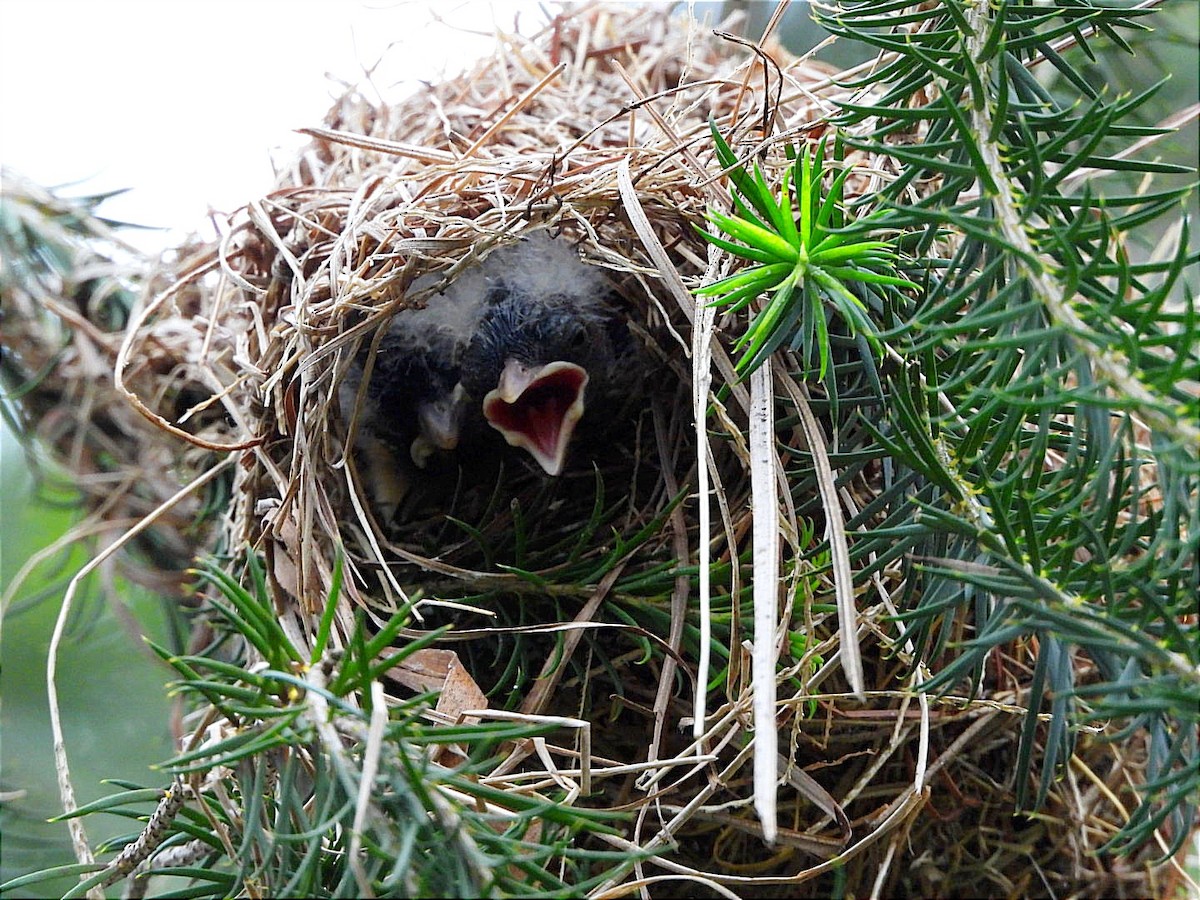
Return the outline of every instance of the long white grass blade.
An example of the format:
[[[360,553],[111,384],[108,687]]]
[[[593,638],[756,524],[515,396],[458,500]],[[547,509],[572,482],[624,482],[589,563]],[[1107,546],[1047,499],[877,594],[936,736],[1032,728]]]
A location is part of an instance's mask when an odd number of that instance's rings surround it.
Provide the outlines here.
[[[697,304],[692,337],[692,396],[697,452],[699,533],[697,552],[699,572],[700,644],[693,716],[693,736],[698,740],[705,732],[707,686],[710,663],[711,617],[710,543],[711,537],[710,481],[708,464],[709,450],[707,427],[707,406],[712,379],[711,366],[711,343],[716,309],[702,301]],[[711,270],[705,280],[710,280]]]
[[[776,476],[777,458],[774,447],[772,367],[769,358],[750,376],[749,446],[751,469],[753,540],[753,574],[754,636],[752,658],[754,745],[754,802],[766,843],[773,844],[776,836],[776,784],[778,773],[778,737],[775,712],[776,698],[776,633],[778,614],[779,572],[779,539]]]

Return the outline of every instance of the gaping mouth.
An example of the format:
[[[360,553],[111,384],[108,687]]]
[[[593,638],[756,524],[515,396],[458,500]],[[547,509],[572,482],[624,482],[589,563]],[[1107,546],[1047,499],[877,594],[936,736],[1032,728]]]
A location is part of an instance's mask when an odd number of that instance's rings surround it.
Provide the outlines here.
[[[569,442],[585,408],[584,397],[588,376],[586,370],[572,363],[557,360],[539,368],[530,368],[510,359],[502,372],[498,386],[484,397],[483,410],[486,420],[503,435],[508,444],[527,450],[549,475],[561,473]]]

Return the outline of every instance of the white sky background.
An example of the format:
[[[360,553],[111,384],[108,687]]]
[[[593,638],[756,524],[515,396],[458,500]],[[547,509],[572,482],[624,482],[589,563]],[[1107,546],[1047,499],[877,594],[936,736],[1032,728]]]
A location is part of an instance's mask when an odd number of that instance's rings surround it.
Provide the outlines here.
[[[366,71],[383,59],[369,80],[388,100],[403,98],[419,80],[434,80],[465,68],[493,48],[496,28],[533,33],[548,18],[539,4],[517,0],[373,0],[157,0],[0,0],[0,161],[47,187],[80,181],[65,192],[72,194],[131,188],[102,207],[103,214],[125,221],[174,228],[175,232],[131,232],[126,236],[143,249],[156,251],[194,230],[207,234],[209,209],[227,214],[273,187],[272,151],[289,158],[307,139],[293,129],[319,123],[346,83],[366,85]],[[444,21],[477,32],[471,35],[433,22],[432,10]]]

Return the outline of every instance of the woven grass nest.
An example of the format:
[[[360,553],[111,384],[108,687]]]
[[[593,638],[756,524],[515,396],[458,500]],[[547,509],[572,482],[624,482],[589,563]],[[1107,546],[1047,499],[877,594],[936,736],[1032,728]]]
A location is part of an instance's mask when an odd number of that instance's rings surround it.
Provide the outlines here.
[[[867,701],[856,698],[844,675],[832,575],[818,556],[826,521],[816,486],[778,490],[783,551],[780,634],[805,636],[782,644],[778,669],[779,835],[768,847],[750,803],[750,479],[746,386],[734,377],[729,348],[746,327],[743,316],[715,317],[707,426],[714,505],[711,532],[701,534],[693,388],[697,286],[729,272],[732,263],[695,232],[708,209],[729,202],[709,134],[710,116],[743,157],[759,156],[769,174],[786,164],[783,147],[815,142],[824,133],[838,74],[769,43],[759,49],[659,7],[589,4],[565,9],[536,37],[501,36],[493,55],[462,76],[428,86],[393,106],[347,92],[271,192],[242,209],[217,245],[181,248],[156,279],[119,345],[109,340],[119,397],[144,413],[127,466],[174,447],[175,471],[152,470],[156,501],[185,485],[187,523],[208,500],[208,524],[156,523],[172,540],[214,553],[240,578],[256,556],[279,623],[297,647],[314,646],[329,596],[336,596],[329,648],[339,652],[362,618],[372,633],[411,608],[396,647],[449,623],[452,630],[385,677],[395,704],[428,687],[442,691],[431,722],[497,717],[566,724],[540,742],[521,741],[498,750],[493,788],[628,813],[594,849],[643,849],[647,857],[625,880],[665,876],[652,895],[722,890],[745,896],[828,894],[839,882],[847,894],[1016,895],[1043,890],[1041,879],[1091,895],[1149,890],[1145,869],[1096,860],[1077,818],[1116,819],[1127,784],[1103,779],[1118,751],[1134,759],[1141,749],[1080,739],[1073,778],[1052,787],[1040,818],[1014,819],[1010,777],[1023,718],[1019,689],[982,698],[943,697],[922,714],[908,677],[913,663],[887,623],[904,560],[882,567],[856,597]],[[567,244],[614,287],[650,368],[638,414],[615,423],[602,444],[574,448],[567,472],[551,479],[511,450],[481,476],[475,459],[451,458],[457,476],[396,517],[381,516],[354,443],[355,417],[338,403],[338,389],[399,311],[445,302],[440,290],[504,248],[538,233]],[[822,389],[786,360],[774,368],[780,473],[811,467],[797,397],[821,412]],[[699,644],[697,547],[705,540],[711,553],[715,639],[728,655],[711,663],[706,729],[691,737]],[[880,473],[869,464],[839,472],[839,494],[851,510],[868,508]],[[897,160],[857,156],[851,186],[861,196],[901,169]],[[214,741],[237,730],[209,714],[188,727]],[[1027,649],[1014,648],[1010,670],[1028,679]],[[453,766],[453,747],[436,760]]]

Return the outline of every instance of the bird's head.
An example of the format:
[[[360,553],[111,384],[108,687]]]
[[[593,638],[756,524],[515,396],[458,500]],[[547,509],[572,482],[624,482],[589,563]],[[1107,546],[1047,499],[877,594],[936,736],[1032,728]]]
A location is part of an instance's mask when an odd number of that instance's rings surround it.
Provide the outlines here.
[[[485,418],[511,445],[527,450],[549,475],[561,473],[569,442],[586,409],[585,392],[590,380],[604,377],[611,362],[611,340],[598,304],[583,304],[570,294],[539,296],[500,288],[462,357],[461,383],[469,395],[481,402]]]

